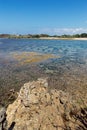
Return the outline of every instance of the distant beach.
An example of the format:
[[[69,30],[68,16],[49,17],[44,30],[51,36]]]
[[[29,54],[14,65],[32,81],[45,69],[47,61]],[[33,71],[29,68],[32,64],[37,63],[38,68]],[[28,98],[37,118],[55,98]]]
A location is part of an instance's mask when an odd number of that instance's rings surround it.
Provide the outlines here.
[[[44,39],[53,40],[51,39],[58,40],[87,40],[87,38],[64,38],[52,37],[41,37],[39,38],[35,38],[38,39]]]

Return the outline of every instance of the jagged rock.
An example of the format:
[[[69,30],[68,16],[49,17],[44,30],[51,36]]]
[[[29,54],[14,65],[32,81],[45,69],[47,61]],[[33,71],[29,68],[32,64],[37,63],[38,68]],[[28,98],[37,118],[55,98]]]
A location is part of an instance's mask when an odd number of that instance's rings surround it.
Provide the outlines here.
[[[12,130],[65,130],[73,130],[77,128],[79,123],[79,121],[74,118],[74,114],[70,114],[73,109],[73,112],[76,108],[75,109],[75,104],[74,102],[68,93],[64,93],[63,91],[59,91],[55,89],[53,90],[49,90],[47,80],[45,79],[39,79],[36,81],[31,82],[24,84],[19,93],[18,97],[13,104],[9,105],[7,109],[7,113],[8,127],[9,128],[13,121],[14,123],[15,121],[14,129]]]

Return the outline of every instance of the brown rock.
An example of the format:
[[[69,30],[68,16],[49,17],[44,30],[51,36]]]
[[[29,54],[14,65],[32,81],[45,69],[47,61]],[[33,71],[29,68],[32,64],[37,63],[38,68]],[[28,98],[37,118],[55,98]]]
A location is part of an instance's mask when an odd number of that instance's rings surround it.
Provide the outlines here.
[[[8,126],[9,128],[13,121],[14,123],[15,121],[15,125],[13,130],[63,130],[67,128],[69,128],[72,130],[77,127],[77,124],[75,124],[75,120],[73,117],[73,113],[71,117],[70,112],[70,111],[75,109],[73,107],[73,103],[74,103],[69,95],[61,91],[54,90],[50,90],[49,92],[47,80],[45,79],[37,79],[39,80],[35,82],[35,81],[24,84],[19,93],[18,97],[14,103],[10,105],[9,106],[7,109],[7,114]],[[74,105],[75,107],[75,104]]]

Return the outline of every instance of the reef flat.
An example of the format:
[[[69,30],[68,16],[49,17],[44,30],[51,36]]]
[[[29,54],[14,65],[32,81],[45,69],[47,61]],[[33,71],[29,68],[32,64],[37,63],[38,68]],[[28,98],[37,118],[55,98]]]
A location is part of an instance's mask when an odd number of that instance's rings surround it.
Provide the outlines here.
[[[18,53],[13,53],[12,56],[15,60],[17,60],[20,64],[24,65],[22,64],[34,63],[39,62],[50,59],[53,58],[51,59],[55,58],[59,58],[61,57],[53,54],[45,54],[34,52],[20,52]]]

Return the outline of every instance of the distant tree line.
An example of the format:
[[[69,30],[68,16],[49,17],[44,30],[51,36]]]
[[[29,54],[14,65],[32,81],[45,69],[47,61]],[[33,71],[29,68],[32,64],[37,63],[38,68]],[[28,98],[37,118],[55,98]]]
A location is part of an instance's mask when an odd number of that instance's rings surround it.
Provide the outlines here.
[[[87,38],[87,33],[82,33],[80,34],[68,35],[62,35],[59,37],[68,38]]]
[[[59,36],[60,35],[55,35],[41,34],[33,34],[21,35],[22,34],[18,35],[6,34],[0,34],[0,38],[17,38],[15,39],[20,38],[41,38],[42,36],[42,38],[46,37],[50,37],[63,38],[87,38],[87,33],[81,33],[81,34],[67,35],[66,34]]]

